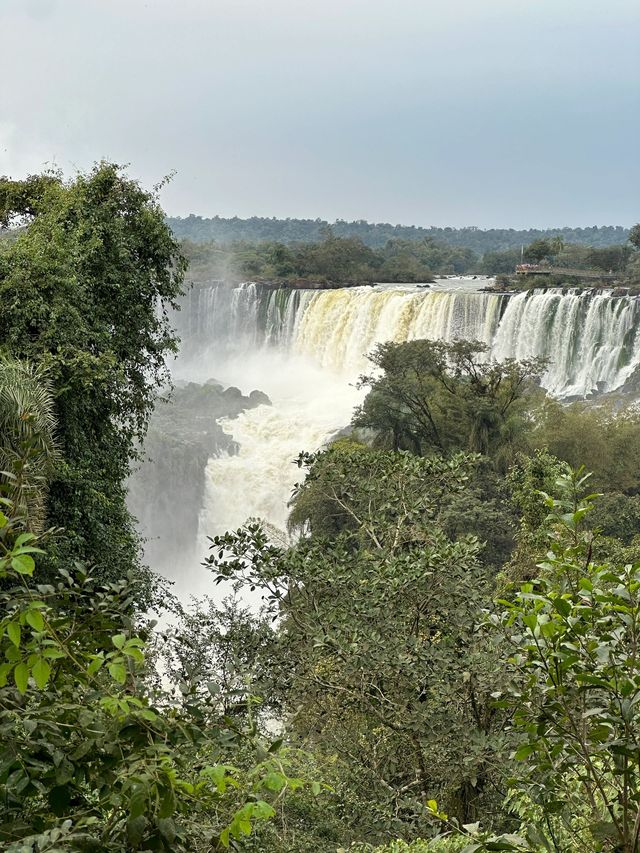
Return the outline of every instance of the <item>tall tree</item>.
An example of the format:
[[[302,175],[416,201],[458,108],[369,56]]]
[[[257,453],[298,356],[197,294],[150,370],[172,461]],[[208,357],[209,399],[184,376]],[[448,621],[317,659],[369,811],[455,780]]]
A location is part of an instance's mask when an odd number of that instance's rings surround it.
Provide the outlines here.
[[[384,441],[395,449],[409,449],[420,455],[435,452],[470,451],[489,456],[500,466],[508,463],[521,438],[527,415],[527,395],[536,385],[545,363],[539,359],[517,362],[510,360],[500,363],[487,359],[484,343],[462,341],[447,343],[440,341],[416,340],[399,344],[391,342],[379,345],[369,358],[377,372],[361,377],[361,384],[371,389],[362,407],[357,411],[353,422],[356,426],[374,429]]]
[[[125,503],[125,479],[153,404],[155,389],[167,380],[166,356],[178,347],[166,314],[180,293],[186,263],[165,221],[156,193],[148,193],[114,164],[101,163],[88,173],[66,182],[59,173],[34,176],[22,182],[0,179],[0,223],[5,227],[22,226],[14,240],[6,241],[0,255],[0,341],[10,355],[46,366],[54,390],[61,460],[50,487],[49,520],[59,524],[63,518],[68,533],[49,545],[53,561],[80,559],[96,564],[105,577],[120,577],[136,563],[137,542]]]
[[[215,540],[211,563],[222,575],[262,590],[281,620],[280,639],[288,654],[282,672],[274,672],[275,690],[284,690],[286,707],[294,714],[292,730],[319,754],[338,755],[370,797],[379,804],[377,816],[366,814],[368,838],[419,820],[425,797],[438,797],[463,821],[474,819],[480,807],[492,798],[493,753],[501,744],[488,694],[496,685],[494,650],[478,644],[477,627],[482,606],[489,603],[491,577],[476,558],[480,547],[473,537],[448,538],[438,521],[447,494],[463,490],[468,483],[471,460],[460,454],[449,460],[376,450],[342,442],[324,453],[300,460],[310,472],[297,497],[297,521],[309,520],[311,531],[289,550],[272,546],[257,525]]]

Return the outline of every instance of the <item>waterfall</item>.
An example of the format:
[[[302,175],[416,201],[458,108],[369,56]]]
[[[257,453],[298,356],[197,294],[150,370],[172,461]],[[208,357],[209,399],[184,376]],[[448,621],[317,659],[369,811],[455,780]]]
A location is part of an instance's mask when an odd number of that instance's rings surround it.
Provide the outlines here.
[[[640,361],[640,301],[635,297],[614,297],[606,293],[547,290],[534,290],[515,295],[479,292],[475,281],[455,289],[445,280],[430,290],[409,286],[352,287],[329,290],[280,289],[250,283],[228,288],[217,282],[191,293],[182,332],[187,341],[187,353],[197,354],[200,360],[207,351],[214,363],[238,355],[274,350],[292,359],[300,356],[352,380],[367,366],[367,355],[377,343],[422,338],[449,341],[460,339],[484,341],[492,357],[500,360],[545,357],[550,364],[542,379],[543,386],[557,397],[585,396],[599,390],[612,390],[623,384]]]
[[[286,527],[288,512],[287,502],[294,486],[303,476],[294,461],[302,451],[318,449],[349,422],[352,411],[359,399],[359,393],[347,384],[339,387],[310,364],[290,367],[285,379],[269,383],[274,405],[246,411],[236,418],[222,421],[222,428],[231,434],[241,449],[238,454],[210,458],[207,468],[205,503],[208,509],[205,525],[209,534],[236,528],[249,517],[263,518],[283,531]],[[275,362],[267,358],[268,366],[273,367]]]
[[[171,320],[182,342],[182,353],[185,359],[196,358],[212,348],[218,354],[237,352],[243,349],[254,348],[263,342],[259,324],[260,292],[254,283],[244,283],[232,288],[221,281],[214,281],[204,285],[193,287],[188,290],[181,304],[181,310],[172,314]]]
[[[479,340],[488,345],[491,356],[500,361],[512,358],[521,360],[540,356],[549,360],[549,366],[542,378],[542,384],[553,395],[564,398],[615,389],[624,383],[640,360],[640,301],[633,297],[615,297],[602,293],[531,291],[513,296],[473,292],[435,292],[419,293],[396,290],[371,291],[367,288],[318,292],[310,301],[297,327],[294,350],[309,355],[322,366],[352,374],[366,366],[366,355],[376,343],[384,341],[403,341],[421,338],[449,341],[458,339]]]
[[[492,353],[499,361],[510,357],[519,360],[536,356],[548,358],[551,364],[542,378],[542,385],[558,397],[583,396],[597,390],[612,390],[623,384],[640,360],[640,339],[638,333],[638,322],[640,318],[640,303],[635,297],[615,297],[602,293],[561,293],[550,291],[530,291],[510,298],[492,344]]]
[[[489,345],[493,340],[506,297],[501,294],[394,289],[374,290],[365,287],[317,292],[310,301],[297,327],[293,346],[295,352],[307,355],[322,366],[343,372],[353,377],[367,367],[367,355],[377,343],[388,341],[403,341],[421,338],[450,341],[461,339],[479,340]]]
[[[281,288],[254,283],[231,286],[216,281],[190,290],[175,321],[184,343],[174,376],[203,383],[214,376],[224,385],[239,386],[245,394],[256,388],[268,394],[274,406],[259,405],[219,423],[239,447],[239,451],[214,454],[206,464],[204,505],[199,516],[199,554],[204,554],[206,537],[239,527],[248,517],[260,517],[281,528],[285,527],[291,490],[302,474],[293,462],[300,452],[317,450],[346,425],[365,392],[355,387],[355,380],[367,367],[367,355],[377,343],[425,338],[448,341],[471,339],[485,342],[491,356],[499,360],[544,357],[550,361],[541,383],[554,395],[564,398],[620,387],[640,362],[640,299],[597,292],[541,290],[512,295],[480,291],[486,280],[442,280],[430,286],[386,285],[320,290]],[[204,592],[211,588],[207,573],[192,566],[174,570],[189,589]]]

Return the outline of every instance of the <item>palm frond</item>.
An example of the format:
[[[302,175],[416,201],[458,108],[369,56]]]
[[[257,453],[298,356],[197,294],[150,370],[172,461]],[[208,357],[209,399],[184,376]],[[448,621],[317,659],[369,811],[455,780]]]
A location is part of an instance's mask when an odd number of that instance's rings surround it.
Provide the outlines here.
[[[47,488],[58,458],[56,443],[56,422],[52,386],[44,368],[0,354],[0,473],[0,484],[4,493],[13,503],[15,515],[20,518],[25,527],[36,532],[41,529],[45,516]]]

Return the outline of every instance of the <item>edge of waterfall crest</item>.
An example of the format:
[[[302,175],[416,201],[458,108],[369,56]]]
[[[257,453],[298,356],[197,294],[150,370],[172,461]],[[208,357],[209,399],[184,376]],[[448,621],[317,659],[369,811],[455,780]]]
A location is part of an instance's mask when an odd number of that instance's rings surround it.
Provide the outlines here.
[[[463,339],[483,341],[497,360],[543,357],[550,361],[541,383],[550,393],[561,398],[580,397],[613,390],[624,384],[640,361],[639,298],[631,296],[616,296],[604,291],[533,289],[515,295],[482,291],[476,282],[454,287],[445,281],[436,289],[422,289],[416,286],[384,285],[315,290],[273,286],[250,282],[235,285],[214,281],[193,287],[183,299],[182,311],[175,315],[176,328],[183,341],[183,358],[195,359],[207,351],[224,360],[266,348],[307,358],[320,366],[354,379],[367,365],[367,355],[377,343],[422,338],[449,341]]]

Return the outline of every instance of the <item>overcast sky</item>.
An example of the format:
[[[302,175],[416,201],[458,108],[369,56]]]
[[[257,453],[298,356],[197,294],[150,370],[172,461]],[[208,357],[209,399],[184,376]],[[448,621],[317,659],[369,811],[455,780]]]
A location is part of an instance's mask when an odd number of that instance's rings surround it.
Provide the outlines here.
[[[527,226],[630,224],[640,219],[640,1],[631,0],[145,0],[0,0],[0,172],[19,177],[53,162],[70,174],[103,157],[130,164],[130,172],[149,186],[174,169],[177,174],[161,198],[169,214],[344,218],[426,225]]]

